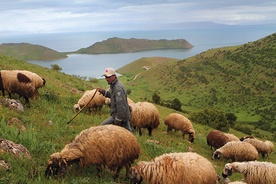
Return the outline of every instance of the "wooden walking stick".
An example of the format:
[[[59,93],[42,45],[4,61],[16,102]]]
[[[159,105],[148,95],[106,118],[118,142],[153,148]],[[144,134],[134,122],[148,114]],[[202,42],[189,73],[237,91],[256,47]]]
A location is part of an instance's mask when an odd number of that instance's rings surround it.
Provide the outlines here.
[[[96,88],[96,90],[92,97],[85,105],[70,121],[67,122],[68,125],[78,114],[80,114],[85,107],[90,103],[96,94],[98,90]]]

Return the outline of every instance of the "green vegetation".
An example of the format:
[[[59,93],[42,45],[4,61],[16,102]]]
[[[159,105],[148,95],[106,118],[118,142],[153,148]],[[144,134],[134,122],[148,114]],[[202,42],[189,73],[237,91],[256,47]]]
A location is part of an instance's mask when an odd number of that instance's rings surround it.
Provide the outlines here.
[[[28,43],[10,43],[8,44],[1,44],[0,47],[0,54],[5,54],[3,55],[11,56],[14,58],[22,60],[55,60],[65,58],[68,56],[66,54],[62,53],[56,51],[43,46],[30,44]]]
[[[189,42],[184,39],[170,40],[164,40],[166,39],[159,40],[137,39],[133,38],[129,39],[126,39],[114,37],[115,38],[110,38],[101,42],[98,42],[86,48],[79,49],[79,50],[74,53],[89,54],[111,53],[124,53],[142,51],[146,50],[165,49],[188,49],[193,47]]]
[[[223,167],[230,160],[211,160],[212,151],[206,142],[206,136],[213,127],[224,121],[228,123],[229,132],[239,137],[246,135],[253,135],[263,140],[275,140],[276,133],[273,128],[275,124],[275,48],[275,34],[261,40],[244,45],[235,47],[215,49],[210,50],[193,57],[178,61],[168,58],[143,58],[123,67],[117,71],[123,75],[119,78],[126,86],[130,98],[134,101],[153,101],[153,93],[156,101],[160,100],[160,105],[155,104],[159,111],[160,117],[160,126],[153,132],[153,136],[149,137],[145,129],[142,136],[135,132],[141,146],[141,154],[139,160],[149,160],[164,153],[173,152],[185,152],[190,148],[211,161],[220,175]],[[24,113],[17,112],[0,105],[1,114],[0,121],[1,126],[0,137],[23,145],[31,152],[32,160],[16,158],[10,154],[0,152],[0,160],[4,159],[13,166],[9,171],[0,170],[0,183],[49,183],[53,184],[68,183],[128,183],[124,178],[124,169],[121,172],[119,181],[113,182],[112,174],[105,170],[101,179],[97,178],[95,165],[85,168],[79,168],[75,165],[70,167],[66,177],[51,178],[47,179],[44,175],[48,159],[52,153],[61,151],[65,145],[71,142],[82,130],[98,125],[109,116],[109,108],[105,107],[102,115],[94,114],[90,116],[88,112],[81,112],[70,124],[66,124],[75,114],[73,106],[83,94],[71,92],[71,89],[77,89],[82,91],[98,87],[109,88],[105,80],[84,80],[80,77],[67,75],[57,71],[28,63],[8,56],[0,55],[0,69],[21,69],[33,71],[46,79],[46,86],[40,89],[40,99],[30,100],[31,107],[24,106]],[[187,135],[183,141],[180,131],[167,134],[163,119],[172,112],[178,112],[190,118],[194,114],[206,115],[206,113],[215,113],[210,118],[216,117],[215,121],[203,123],[199,120],[194,120],[193,125],[197,135],[194,143],[187,142]],[[162,102],[174,102],[178,106],[180,100],[182,112],[163,106]],[[26,128],[25,132],[17,126],[9,123],[12,118],[18,118]],[[271,118],[269,131],[258,128],[263,122],[267,122],[266,118]],[[260,156],[260,161],[267,161],[276,162],[275,152],[263,160]],[[229,178],[236,181],[242,178],[240,174],[235,174]],[[147,140],[157,140],[158,144]],[[18,95],[13,95],[14,99],[18,99]],[[5,98],[1,95],[0,102]],[[255,58],[261,58],[260,62]],[[53,123],[49,123],[50,119]],[[202,113],[207,108],[206,112]]]
[[[276,107],[276,97],[275,93],[276,89],[276,41],[276,34],[272,34],[262,39],[240,46],[211,49],[207,51],[186,59],[177,61],[168,59],[166,62],[160,61],[159,64],[156,60],[149,65],[148,61],[153,58],[143,58],[123,67],[117,71],[126,77],[126,84],[132,91],[132,96],[137,96],[139,100],[152,99],[152,94],[157,94],[160,98],[160,104],[170,102],[177,97],[180,101],[182,105],[181,109],[185,112],[189,113],[207,108],[219,109],[227,113],[233,113],[238,117],[237,121],[250,123],[257,128],[261,128],[256,122],[266,122],[272,127],[264,126],[262,129],[268,130],[274,133],[276,125],[276,119],[275,115]],[[143,66],[149,66],[149,70],[143,69]],[[134,68],[138,68],[135,72]]]

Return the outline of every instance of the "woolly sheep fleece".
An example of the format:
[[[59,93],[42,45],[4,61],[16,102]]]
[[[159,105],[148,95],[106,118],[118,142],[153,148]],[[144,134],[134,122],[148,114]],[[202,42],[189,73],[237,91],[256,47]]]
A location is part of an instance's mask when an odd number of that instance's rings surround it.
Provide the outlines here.
[[[141,128],[147,128],[150,137],[152,134],[152,130],[158,127],[160,123],[159,117],[159,113],[158,109],[154,106],[154,104],[147,102],[139,102],[135,103],[129,103],[129,105],[131,109],[131,117],[130,122],[131,126],[135,129],[138,128],[140,137],[142,134]]]
[[[267,155],[268,156],[271,152],[271,147],[270,145],[269,147],[267,143],[269,142],[265,143],[264,141],[253,138],[254,139],[250,138],[246,138],[248,139],[244,139],[243,142],[247,142],[251,144],[256,148],[259,153],[260,154],[261,154],[263,158]]]
[[[275,184],[276,182],[276,164],[269,162],[250,161],[248,162],[239,162],[227,163],[224,168],[222,173],[223,177],[227,177],[232,175],[232,172],[238,172],[242,174],[243,174],[245,182],[249,184]]]
[[[249,143],[244,142],[232,141],[225,144],[225,145],[213,152],[213,159],[217,158],[221,158],[219,157],[222,156],[226,159],[230,159],[233,161],[248,161],[257,160],[258,158],[258,152],[254,146]]]
[[[182,183],[189,184],[195,184],[195,180],[197,184],[216,184],[217,178],[217,174],[211,162],[207,159],[200,155],[196,153],[182,153],[174,153],[164,154],[156,158],[152,161],[147,162],[143,161],[139,161],[135,167],[134,165],[131,169],[132,176],[131,183],[141,183],[143,179],[146,183],[153,184],[178,184]]]
[[[33,99],[38,93],[34,85],[28,77],[22,73],[19,72],[15,70],[1,70],[0,81],[0,88],[2,91],[3,97],[4,95],[4,91],[7,91],[9,95],[10,98],[11,96],[11,94],[17,94],[21,97],[24,97],[26,101],[26,103],[29,103],[29,98],[31,98]]]
[[[105,103],[106,98],[101,94],[97,91],[96,93],[96,95],[95,92],[96,90],[97,89],[92,89],[94,90],[89,90],[85,91],[81,98],[79,99],[77,104],[74,105],[74,109],[76,110],[80,110],[82,108],[87,104],[86,108],[89,109],[90,113],[90,116],[92,113],[92,111],[94,108],[96,113],[98,109],[100,115],[102,113],[102,109]],[[94,94],[95,95],[93,99],[91,100]],[[89,103],[89,104],[86,103],[90,102]]]
[[[215,130],[211,130],[206,137],[207,143],[211,148],[217,149],[223,146],[228,142],[233,141],[240,141],[238,137],[237,137],[233,134],[228,134],[218,130],[214,129]]]
[[[182,115],[177,113],[171,113],[164,119],[164,123],[167,127],[167,132],[171,131],[173,129],[177,131],[179,130],[182,132],[183,140],[185,135],[185,134],[189,134],[189,141],[192,142],[194,141],[195,137],[195,131],[191,122],[189,119]]]
[[[122,127],[114,125],[104,125],[102,126],[97,126],[84,130],[78,135],[77,135],[72,143],[65,145],[64,149],[59,152],[52,154],[48,162],[48,166],[45,173],[47,176],[59,174],[66,174],[67,169],[70,165],[74,163],[78,163],[80,167],[84,167],[90,165],[96,165],[98,170],[98,175],[101,175],[102,168],[107,168],[112,171],[116,171],[114,178],[118,177],[122,167],[126,167],[126,177],[128,177],[129,171],[132,163],[139,157],[140,153],[140,147],[138,141],[132,132]]]

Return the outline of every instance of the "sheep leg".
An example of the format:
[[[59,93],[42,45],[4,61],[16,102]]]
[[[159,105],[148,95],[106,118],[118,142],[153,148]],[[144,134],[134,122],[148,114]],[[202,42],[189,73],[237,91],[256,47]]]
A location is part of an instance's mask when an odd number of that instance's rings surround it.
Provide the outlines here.
[[[150,126],[148,129],[149,136],[152,136],[152,128]]]
[[[116,170],[116,172],[113,177],[113,179],[117,179],[119,177],[120,171],[122,168],[122,166],[118,166]]]
[[[172,127],[168,126],[167,128],[167,132],[170,132],[172,129]]]
[[[141,128],[138,128],[139,134],[141,136],[142,136],[142,132]]]
[[[126,171],[125,179],[126,177],[127,181],[130,177],[129,176],[131,165],[131,163],[129,163],[125,165]]]
[[[96,167],[98,172],[97,174],[99,178],[103,175],[102,174],[103,169],[101,165],[100,165]]]

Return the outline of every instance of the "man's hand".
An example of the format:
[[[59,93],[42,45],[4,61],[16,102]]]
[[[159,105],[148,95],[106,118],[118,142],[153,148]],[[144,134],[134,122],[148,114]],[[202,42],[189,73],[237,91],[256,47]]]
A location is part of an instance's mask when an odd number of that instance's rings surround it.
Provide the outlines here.
[[[102,93],[102,90],[104,89],[100,88],[96,88],[97,91],[101,93]]]

